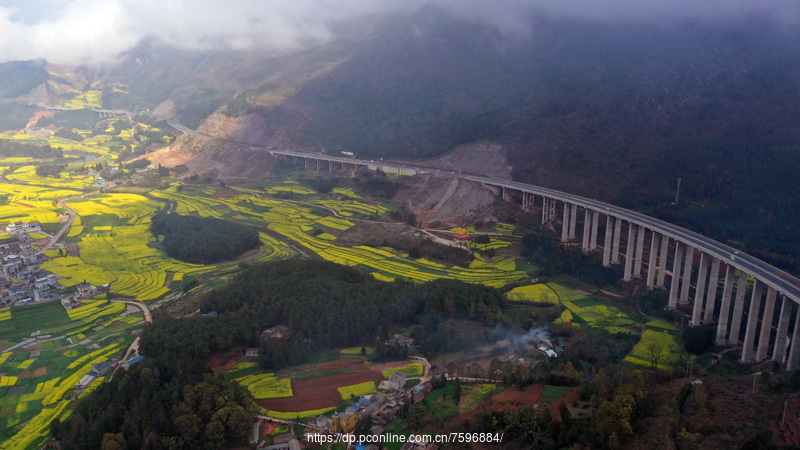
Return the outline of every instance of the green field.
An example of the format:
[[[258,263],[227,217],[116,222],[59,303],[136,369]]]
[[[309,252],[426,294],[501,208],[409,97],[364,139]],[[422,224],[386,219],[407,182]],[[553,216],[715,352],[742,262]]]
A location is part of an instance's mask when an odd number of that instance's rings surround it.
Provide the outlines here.
[[[657,343],[663,350],[663,355],[658,363],[660,368],[668,367],[674,364],[684,353],[677,342],[680,332],[678,328],[661,319],[634,320],[630,315],[623,312],[608,302],[589,297],[582,293],[555,283],[548,283],[549,287],[558,295],[565,310],[555,322],[562,323],[571,322],[572,326],[581,325],[602,329],[612,334],[627,334],[640,335],[639,341],[624,359],[625,363],[645,367],[652,367],[651,363],[652,357],[649,348],[651,343]]]
[[[398,372],[404,373],[408,377],[415,377],[422,376],[424,369],[423,364],[419,363],[413,363],[405,366],[382,370],[383,377],[388,379],[393,373]]]
[[[513,289],[506,294],[506,296],[509,300],[519,302],[529,302],[551,304],[558,304],[559,300],[559,296],[548,286],[543,284],[537,284],[535,285],[523,286]]]
[[[546,385],[544,392],[541,398],[541,402],[546,403],[550,403],[554,402],[559,399],[564,392],[568,391],[573,388],[565,386],[556,386]]]
[[[87,306],[67,312],[58,301],[10,308],[10,319],[0,322],[0,337],[6,349],[16,344],[26,344],[0,354],[0,371],[4,374],[0,379],[0,440],[5,441],[0,448],[38,448],[49,435],[48,423],[53,419],[69,412],[70,398],[76,383],[90,370],[93,363],[121,357],[122,353],[134,339],[131,322],[141,322],[141,314],[128,314],[123,304],[114,304],[111,308],[107,302],[87,302]],[[89,388],[96,387],[103,380],[97,380]],[[72,311],[78,312],[76,317],[69,317]]]
[[[646,328],[639,341],[628,356],[624,357],[624,361],[629,364],[646,367],[652,367],[653,355],[651,351],[651,345],[654,344],[661,348],[663,352],[658,362],[659,368],[672,367],[685,353],[678,345],[676,339],[680,335],[680,331],[674,326],[662,320],[655,319],[647,323]]]

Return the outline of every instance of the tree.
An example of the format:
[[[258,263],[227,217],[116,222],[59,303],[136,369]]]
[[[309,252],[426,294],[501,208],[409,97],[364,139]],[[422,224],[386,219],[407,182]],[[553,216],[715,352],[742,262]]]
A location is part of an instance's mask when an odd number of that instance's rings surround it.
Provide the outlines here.
[[[363,418],[358,420],[353,430],[353,434],[357,436],[367,436],[371,434],[372,423],[369,418]]]
[[[103,450],[125,450],[126,446],[125,440],[122,433],[106,433],[103,437],[101,448]]]
[[[635,404],[633,396],[629,394],[623,394],[614,397],[613,401],[604,401],[595,413],[593,417],[593,422],[595,427],[604,437],[609,446],[619,446],[621,442],[633,435],[632,419],[632,415]]]
[[[561,420],[568,429],[572,422],[571,413],[566,403],[567,402],[562,402],[559,406],[559,412]]]
[[[61,422],[59,418],[55,418],[50,424],[50,427],[51,433],[54,439],[60,439],[61,437]]]
[[[649,354],[651,358],[651,363],[654,369],[657,369],[659,360],[663,357],[664,349],[659,343],[653,342],[647,343],[647,349]]]
[[[457,404],[460,402],[461,394],[461,383],[459,378],[458,377],[454,380],[454,384],[453,399],[454,403]]]

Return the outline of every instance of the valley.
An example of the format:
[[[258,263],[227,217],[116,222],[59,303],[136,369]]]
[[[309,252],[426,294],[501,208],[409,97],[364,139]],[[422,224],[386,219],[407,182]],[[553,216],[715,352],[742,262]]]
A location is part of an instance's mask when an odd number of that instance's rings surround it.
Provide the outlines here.
[[[498,22],[504,4],[478,18],[435,1],[424,6],[321,24],[295,16],[310,34],[283,49],[255,41],[276,37],[219,35],[188,45],[185,36],[143,38],[104,63],[54,64],[42,59],[0,62],[0,450],[53,447],[69,449],[317,448],[308,435],[375,437],[471,433],[504,436],[501,442],[387,443],[381,448],[792,448],[800,445],[800,259],[798,157],[798,27],[757,13],[734,20],[609,20],[542,12],[535,8]]]

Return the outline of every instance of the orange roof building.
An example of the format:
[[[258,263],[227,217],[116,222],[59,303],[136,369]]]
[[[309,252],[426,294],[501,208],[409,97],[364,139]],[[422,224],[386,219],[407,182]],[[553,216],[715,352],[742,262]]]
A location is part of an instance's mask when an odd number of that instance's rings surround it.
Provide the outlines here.
[[[469,238],[469,234],[466,231],[462,230],[458,230],[455,232],[454,239],[455,241],[461,243],[467,243]]]

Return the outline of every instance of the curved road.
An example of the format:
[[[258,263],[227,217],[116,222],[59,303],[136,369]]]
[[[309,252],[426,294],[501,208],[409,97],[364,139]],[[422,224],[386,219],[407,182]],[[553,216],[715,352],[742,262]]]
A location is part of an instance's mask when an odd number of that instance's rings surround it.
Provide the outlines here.
[[[547,188],[523,183],[454,171],[402,164],[363,160],[283,150],[240,143],[235,141],[199,133],[175,121],[168,120],[169,124],[178,130],[193,135],[236,143],[254,150],[265,150],[274,155],[290,156],[330,161],[357,166],[375,167],[400,172],[404,170],[419,173],[434,173],[456,177],[480,183],[537,195],[558,200],[616,217],[657,232],[673,239],[692,246],[705,253],[749,274],[792,299],[795,303],[800,303],[800,280],[767,263],[707,237],[667,222],[633,211],[596,200]]]
[[[123,303],[133,305],[140,308],[143,313],[145,323],[152,323],[152,316],[150,311],[143,302],[124,300],[110,300],[113,302]],[[135,351],[138,353],[139,349],[140,337],[137,336],[127,350],[124,356],[120,361],[123,362],[128,360],[131,353]],[[119,363],[108,379],[110,381],[121,366]]]
[[[54,235],[46,245],[37,252],[37,254],[41,254],[48,250],[59,241],[64,234],[69,230],[77,216],[78,215],[63,202],[70,199],[62,199],[58,201],[58,206],[62,207],[68,214],[69,218],[59,231]]]

